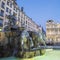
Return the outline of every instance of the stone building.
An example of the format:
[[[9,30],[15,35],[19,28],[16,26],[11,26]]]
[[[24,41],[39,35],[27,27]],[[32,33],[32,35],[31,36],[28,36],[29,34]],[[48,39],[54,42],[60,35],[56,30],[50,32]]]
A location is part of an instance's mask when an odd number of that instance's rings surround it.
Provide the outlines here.
[[[57,23],[52,20],[48,20],[46,23],[46,37],[48,42],[56,44],[56,43],[60,43],[60,23]]]
[[[16,17],[17,23],[19,27],[24,27],[28,30],[31,31],[38,31],[37,25],[38,26],[31,18],[27,16],[23,9],[23,6],[21,9],[16,2],[16,0],[0,0],[0,25],[2,28],[3,30],[4,28],[8,23],[8,19],[7,16],[10,15],[14,15]]]

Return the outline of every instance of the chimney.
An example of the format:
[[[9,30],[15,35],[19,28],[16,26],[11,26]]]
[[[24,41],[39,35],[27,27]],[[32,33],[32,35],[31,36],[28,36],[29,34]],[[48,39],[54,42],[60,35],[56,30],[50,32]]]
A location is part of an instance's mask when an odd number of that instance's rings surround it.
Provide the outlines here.
[[[23,13],[23,9],[25,8],[21,7],[21,10]]]

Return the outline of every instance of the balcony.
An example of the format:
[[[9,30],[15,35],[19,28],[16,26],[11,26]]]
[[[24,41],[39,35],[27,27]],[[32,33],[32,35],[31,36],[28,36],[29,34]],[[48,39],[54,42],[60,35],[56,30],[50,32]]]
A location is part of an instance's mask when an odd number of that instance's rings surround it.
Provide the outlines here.
[[[1,13],[0,15],[0,19],[4,19],[4,17]]]
[[[3,27],[3,19],[0,19],[0,27]]]
[[[1,12],[0,15],[2,18],[4,16]]]

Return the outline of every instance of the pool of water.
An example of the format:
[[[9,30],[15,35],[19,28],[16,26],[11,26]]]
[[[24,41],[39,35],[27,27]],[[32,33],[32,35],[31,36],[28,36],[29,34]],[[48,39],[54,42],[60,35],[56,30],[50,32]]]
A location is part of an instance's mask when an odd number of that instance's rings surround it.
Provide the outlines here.
[[[0,59],[1,60],[60,60],[60,50],[47,50],[45,54],[46,55],[41,56],[37,56],[29,59],[22,59],[14,57],[1,58]]]

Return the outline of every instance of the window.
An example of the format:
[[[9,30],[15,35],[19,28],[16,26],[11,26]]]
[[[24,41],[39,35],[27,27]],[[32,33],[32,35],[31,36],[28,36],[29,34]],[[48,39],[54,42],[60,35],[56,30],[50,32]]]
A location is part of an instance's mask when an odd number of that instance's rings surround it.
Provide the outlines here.
[[[0,19],[0,27],[4,26],[3,25],[3,19]]]
[[[17,9],[16,7],[16,11],[17,13]]]
[[[9,8],[6,8],[6,12],[9,12]]]
[[[17,13],[17,9],[16,6],[14,6],[14,9]]]
[[[14,9],[15,11],[15,7],[14,5]]]
[[[9,10],[10,15],[11,15],[11,11],[13,10]]]
[[[12,3],[10,3],[10,7],[12,8]]]
[[[1,12],[0,16],[4,17],[2,16],[4,16],[4,11],[2,9]]]
[[[17,15],[14,11],[13,14],[15,17]]]
[[[27,25],[27,20],[26,23]]]
[[[19,22],[20,20],[20,18],[18,17]]]
[[[5,3],[3,1],[1,7],[4,8],[5,8]]]
[[[8,22],[5,22],[4,25],[8,25]]]
[[[18,15],[20,18],[20,13]]]
[[[7,1],[7,5],[9,6],[9,1]]]

